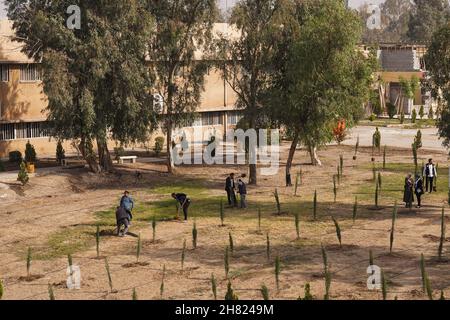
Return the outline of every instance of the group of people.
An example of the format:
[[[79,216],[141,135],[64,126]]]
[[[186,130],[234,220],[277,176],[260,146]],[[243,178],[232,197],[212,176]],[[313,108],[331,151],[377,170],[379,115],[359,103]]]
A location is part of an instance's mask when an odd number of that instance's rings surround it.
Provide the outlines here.
[[[227,193],[228,203],[230,207],[234,207],[236,208],[240,206],[241,210],[247,208],[247,203],[246,199],[247,195],[247,188],[246,184],[243,179],[245,179],[247,175],[243,174],[238,180],[236,185],[235,177],[235,173],[231,173],[227,178],[225,184],[225,190]],[[236,190],[240,197],[240,205],[238,205],[238,201],[236,195]]]
[[[117,236],[121,237],[125,236],[128,232],[133,216],[132,212],[134,208],[134,200],[130,195],[129,191],[125,191],[120,201],[120,205],[117,207],[116,214]],[[191,201],[187,195],[183,193],[172,193],[172,197],[179,203],[180,207],[184,214],[184,222],[187,222],[188,218],[188,209],[190,205]]]
[[[426,165],[423,170],[423,176],[417,173],[414,179],[412,174],[410,174],[405,178],[404,195],[403,201],[405,202],[407,208],[412,208],[414,201],[414,195],[416,195],[417,201],[417,208],[422,208],[422,195],[428,192],[430,193],[438,191],[435,184],[437,176],[437,170],[435,164],[433,163],[433,159],[429,159],[428,163]],[[424,177],[425,179],[425,188],[424,185]]]

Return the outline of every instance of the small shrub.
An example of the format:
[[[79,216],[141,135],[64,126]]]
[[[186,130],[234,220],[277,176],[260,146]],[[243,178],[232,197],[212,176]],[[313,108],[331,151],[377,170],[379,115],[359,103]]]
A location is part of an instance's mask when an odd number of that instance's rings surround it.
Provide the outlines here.
[[[26,265],[27,275],[29,278],[31,274],[30,270],[31,268],[32,256],[32,250],[30,246],[27,251]]]
[[[23,160],[22,153],[19,151],[13,151],[9,153],[9,162],[14,163],[21,163]]]
[[[235,301],[239,300],[238,296],[235,294],[232,288],[231,282],[228,282],[227,288],[227,292],[225,296],[225,300],[228,301]]]
[[[379,208],[379,187],[378,183],[376,183],[375,194],[375,207],[378,208]]]
[[[425,259],[423,254],[421,254],[421,263],[420,263],[422,279],[423,289],[424,293],[426,293],[429,299],[429,300],[433,300],[433,291],[431,287],[431,283],[428,276],[426,269]]]
[[[387,279],[386,279],[384,271],[382,271],[381,274],[381,280],[382,294],[383,300],[387,300],[387,289],[388,291]]]
[[[109,264],[107,259],[105,256],[105,269],[107,274],[109,287],[110,287],[110,290],[112,293],[113,289],[113,284],[111,275],[110,270]]]
[[[20,169],[18,175],[17,181],[21,182],[24,187],[29,181],[28,171],[27,173],[27,171],[25,162],[22,162],[20,165]]]
[[[334,138],[338,144],[339,146],[345,140],[346,136],[346,124],[345,120],[342,120],[338,122],[337,127],[333,129],[333,134]]]
[[[48,284],[48,288],[49,300],[54,301],[55,299],[54,291],[53,290],[53,286],[50,284]]]
[[[228,278],[229,270],[229,247],[227,246],[225,250],[224,259],[224,265],[225,273],[225,277]]]
[[[214,274],[212,274],[211,277],[211,287],[214,299],[215,300],[217,300],[217,282],[214,276]]]
[[[371,122],[375,121],[377,118],[377,116],[376,115],[372,113],[369,117],[368,120]]]
[[[338,202],[337,201],[337,191],[338,193],[337,184],[337,176],[335,175],[333,175],[333,187],[334,199],[334,203]]]
[[[28,163],[35,163],[36,161],[36,153],[35,149],[33,145],[32,146],[29,140],[26,145],[25,156],[25,162]]]
[[[417,117],[417,112],[414,108],[411,115],[411,121],[413,124],[416,123]]]
[[[183,272],[184,268],[184,264],[186,255],[186,239],[184,239],[182,251],[181,258],[181,269]]]
[[[95,236],[96,240],[96,247],[97,259],[99,258],[100,254],[100,229],[99,225],[97,225],[96,230]]]
[[[342,238],[341,229],[339,224],[337,220],[333,217],[332,218],[332,219],[334,223],[336,229],[336,233],[341,249],[342,247]]]
[[[162,278],[160,288],[160,295],[161,299],[163,298],[165,287],[165,279],[166,269],[166,265],[163,265],[162,276]]]
[[[154,244],[156,240],[156,228],[157,224],[156,217],[157,216],[153,215],[152,220],[152,240]]]
[[[441,290],[440,300],[439,298],[440,301],[445,301],[446,299],[444,293],[444,292],[445,291]],[[1,300],[1,296],[0,298]]]
[[[300,225],[299,227],[300,220],[300,216],[298,212],[296,212],[294,216],[295,218],[295,229],[296,227],[297,240],[301,239],[300,238]]]
[[[418,131],[414,139],[414,143],[416,146],[417,150],[421,149],[423,147],[422,140],[422,134],[421,130],[418,130]]]
[[[389,102],[389,103],[386,104],[387,110],[388,115],[390,119],[393,119],[397,113],[397,109],[395,105]]]
[[[325,248],[322,243],[321,245],[321,249],[323,262],[324,269],[324,273],[325,275],[328,271],[328,262],[327,253]]]
[[[327,271],[325,274],[325,293],[324,300],[328,300],[330,299],[330,295],[331,279],[331,273]]]
[[[2,280],[0,280],[0,300],[1,300],[4,294],[4,289]]]
[[[261,294],[263,298],[264,301],[266,301],[270,300],[269,293],[269,291],[266,285],[263,284],[261,287]]]
[[[281,207],[279,195],[278,190],[279,189],[275,189],[274,195],[276,203],[277,210],[277,214],[280,215],[281,215]]]
[[[156,157],[160,156],[160,155],[162,151],[164,146],[165,138],[163,137],[157,137],[155,140],[154,152],[155,152]]]
[[[441,220],[441,230],[440,241],[438,250],[438,254],[439,260],[442,260],[443,254],[444,245],[446,240],[446,227],[445,214],[445,210],[443,207],[442,211]]]
[[[397,203],[395,203],[395,204],[392,216],[392,223],[390,235],[390,253],[394,252],[393,251],[393,248],[395,232],[395,225],[397,217]]]
[[[234,242],[231,232],[229,232],[229,245],[231,253],[235,252],[234,251]]]
[[[357,160],[358,148],[359,150],[360,142],[360,138],[358,134],[357,141],[355,147],[355,152],[353,158],[353,160]]]
[[[220,202],[220,215],[221,225],[222,227],[226,225],[224,223],[225,215],[223,200],[222,199]]]
[[[340,176],[343,177],[344,169],[344,156],[342,155],[340,155]]]
[[[425,114],[424,107],[425,106],[421,105],[419,111],[419,116],[421,120],[423,119]]]
[[[311,293],[311,288],[309,283],[306,283],[305,286],[305,293],[303,298],[300,297],[298,300],[310,301],[314,300],[314,298],[312,294]]]
[[[431,106],[429,111],[428,118],[430,119],[434,119],[434,111],[432,106]]]
[[[415,171],[417,174],[418,168],[418,158],[417,147],[415,143],[412,144],[412,148],[413,158],[415,167]]]
[[[133,288],[132,293],[132,299],[133,301],[137,301],[138,299],[138,297],[136,289],[137,288]]]
[[[58,165],[62,165],[63,160],[67,157],[65,155],[65,151],[64,149],[61,141],[59,140],[57,144],[56,151],[56,157],[57,163]]]
[[[383,153],[383,169],[386,169],[386,154],[387,148],[385,145]]]
[[[403,110],[400,114],[400,124],[404,124],[405,119],[405,115]]]
[[[379,190],[382,190],[382,176],[381,172],[378,172],[378,176],[377,183],[379,187]]]
[[[374,264],[374,259],[372,250],[370,250],[369,253],[369,266],[373,266]]]
[[[359,198],[355,197],[355,200],[353,208],[353,217],[352,215],[353,222],[355,222],[357,217],[358,207],[358,199]]]
[[[136,262],[139,262],[140,255],[142,247],[141,236],[141,234],[139,233],[137,241],[136,254]]]
[[[268,260],[270,260],[270,240],[269,233],[267,233],[266,236],[266,255]]]
[[[373,136],[373,147],[379,150],[380,152],[381,146],[381,134],[378,127],[377,127],[375,132]]]
[[[195,220],[194,223],[192,231],[192,238],[193,248],[196,249],[197,247],[197,241],[198,233],[197,228]]]

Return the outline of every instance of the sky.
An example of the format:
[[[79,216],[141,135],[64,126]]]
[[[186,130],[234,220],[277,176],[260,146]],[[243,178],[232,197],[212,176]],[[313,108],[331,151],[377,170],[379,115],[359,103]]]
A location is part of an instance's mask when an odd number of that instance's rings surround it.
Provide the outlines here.
[[[382,2],[385,0],[350,0],[349,3],[351,7],[357,8],[362,4],[366,2],[369,3],[377,4]],[[6,18],[6,14],[5,7],[3,1],[4,0],[0,0],[0,19],[2,19]],[[237,0],[219,0],[220,2],[220,6],[224,9],[228,3],[229,7],[233,5]]]

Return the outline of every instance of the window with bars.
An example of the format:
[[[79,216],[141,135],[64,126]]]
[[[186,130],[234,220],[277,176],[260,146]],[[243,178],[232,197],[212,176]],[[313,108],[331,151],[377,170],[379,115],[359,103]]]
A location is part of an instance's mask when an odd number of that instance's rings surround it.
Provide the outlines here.
[[[25,64],[20,66],[20,81],[27,82],[41,81],[41,76],[39,68],[40,67],[36,64]]]
[[[1,64],[0,65],[0,81],[5,82],[9,82],[9,65]]]
[[[38,138],[42,138],[49,137],[50,133],[47,122],[29,122],[27,123],[10,123],[0,124],[0,141],[9,140],[29,139]]]
[[[207,113],[202,113],[202,125],[204,126],[221,125],[223,124],[223,120],[222,113],[220,112],[205,112]]]
[[[239,121],[243,118],[243,116],[241,112],[229,112],[227,117],[228,121],[227,121],[229,125],[237,125]]]

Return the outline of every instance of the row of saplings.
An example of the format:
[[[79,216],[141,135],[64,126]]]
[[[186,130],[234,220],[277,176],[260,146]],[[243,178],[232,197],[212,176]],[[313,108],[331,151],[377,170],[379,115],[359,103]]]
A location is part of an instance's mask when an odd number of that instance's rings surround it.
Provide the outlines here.
[[[228,282],[227,290],[225,300],[237,300],[239,299],[232,287],[230,273],[230,260],[236,248],[235,242],[231,232],[229,234],[229,244],[226,246],[224,254],[224,264],[225,278]],[[332,274],[329,269],[327,253],[325,247],[321,246],[324,270],[325,291],[324,300],[330,299],[330,291],[332,278]],[[424,255],[422,253],[420,261],[420,266],[423,290],[431,301],[433,298],[433,291],[429,277],[426,268]],[[444,261],[444,246],[446,239],[446,233],[445,210],[442,208],[441,223],[441,232],[438,250],[438,257],[439,261]],[[276,255],[274,265],[274,273],[277,291],[280,292],[280,276],[282,269],[282,263],[280,257]],[[390,253],[392,253],[394,245],[397,215],[397,205],[395,205],[392,217],[392,225],[390,235]],[[114,289],[112,278],[107,258],[104,258],[105,269],[108,281],[109,288],[111,293],[117,293],[118,291]],[[383,299],[386,300],[388,292],[388,282],[383,271],[381,273],[381,290]],[[27,262],[26,260],[27,279],[33,279],[31,272],[32,249],[28,247]],[[197,250],[198,238],[198,234],[197,223],[194,221],[192,232],[192,246],[193,250]],[[160,298],[164,298],[166,267],[164,264],[162,271],[160,290]],[[268,261],[272,261],[270,236],[268,232],[266,235],[266,256]],[[97,259],[100,259],[100,227],[98,226],[95,234]],[[142,247],[141,235],[139,234],[136,246],[136,262],[139,266],[139,263]],[[217,281],[213,273],[210,279],[212,294],[214,299],[217,299]],[[339,224],[337,220],[333,218],[337,237],[340,246],[342,249],[342,232]],[[309,283],[308,282],[305,286],[305,295],[298,300],[314,300]],[[181,270],[183,273],[187,249],[187,244],[185,239],[181,252]],[[298,214],[294,214],[294,220],[297,239],[300,239],[300,219]],[[260,289],[263,300],[270,300],[270,295],[269,290],[267,286],[263,284]],[[155,215],[151,222],[153,237],[153,243],[156,243],[156,235],[157,223]],[[225,214],[222,200],[220,206],[220,213],[221,227],[225,226]],[[55,297],[53,287],[50,283],[48,287],[49,298],[54,301]],[[261,227],[261,210],[258,208],[258,233],[262,232]],[[369,253],[369,265],[374,266],[374,257],[371,250]],[[2,298],[4,290],[2,281],[0,279],[0,299]],[[73,264],[71,255],[69,253],[68,258],[69,267],[71,271]],[[132,299],[137,300],[137,292],[135,287],[132,292]],[[314,204],[313,217],[314,222],[317,218],[316,213],[317,206]],[[441,289],[440,299],[445,300],[444,293]],[[278,209],[280,206],[279,199],[275,196]],[[358,208],[354,208],[353,219],[356,220],[356,216],[355,212]],[[317,203],[317,195],[315,195],[314,202]]]

